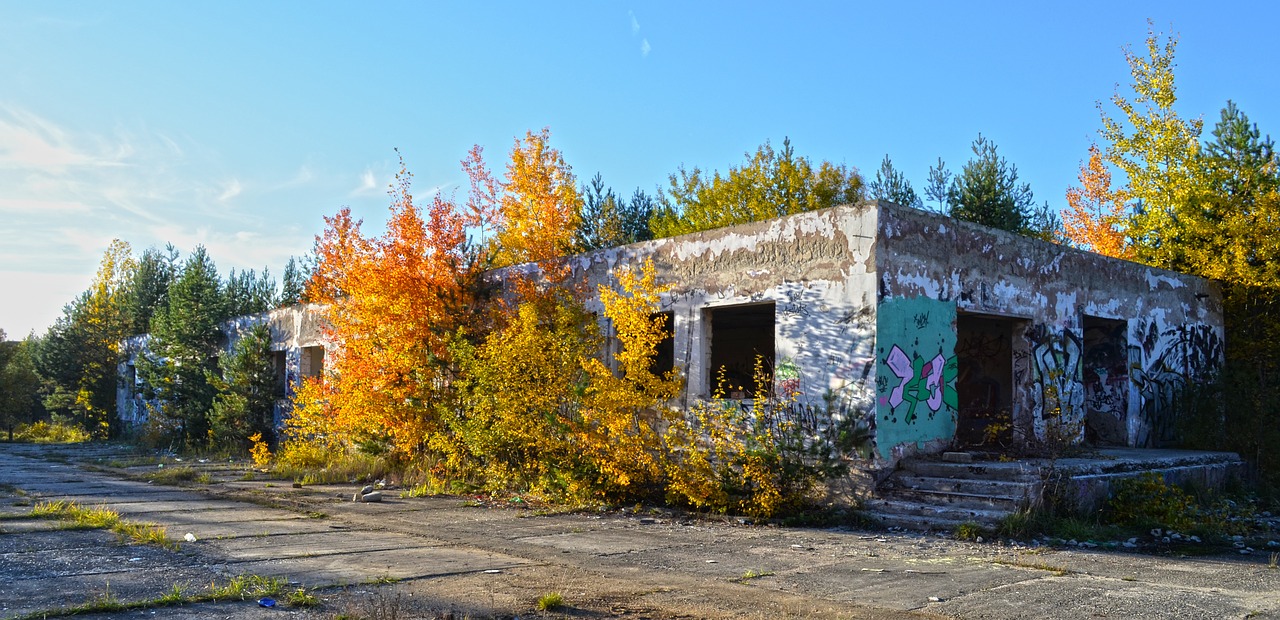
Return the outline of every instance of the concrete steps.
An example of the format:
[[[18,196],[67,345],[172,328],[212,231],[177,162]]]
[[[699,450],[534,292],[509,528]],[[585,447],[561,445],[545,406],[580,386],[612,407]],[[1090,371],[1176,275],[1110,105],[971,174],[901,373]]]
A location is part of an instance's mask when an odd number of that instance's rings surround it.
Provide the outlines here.
[[[992,455],[978,455],[982,461],[967,453],[944,453],[941,457],[905,459],[899,462],[898,467],[877,489],[877,497],[864,503],[864,514],[871,520],[885,525],[920,530],[950,530],[962,523],[973,522],[988,528],[997,527],[1005,517],[1017,511],[1038,505],[1042,496],[1045,478],[1051,477],[1072,490],[1072,502],[1083,512],[1093,512],[1104,504],[1115,482],[1145,473],[1157,473],[1169,484],[1187,484],[1206,489],[1221,488],[1229,481],[1244,476],[1244,464],[1235,453],[1123,448],[1106,448],[1072,458],[1002,460]]]
[[[878,489],[878,497],[864,503],[864,515],[881,525],[920,530],[951,530],[963,523],[974,523],[990,528],[997,527],[1005,517],[1038,501],[1042,486],[1038,468],[1022,462],[951,462],[917,459],[906,459],[899,463],[899,468]]]

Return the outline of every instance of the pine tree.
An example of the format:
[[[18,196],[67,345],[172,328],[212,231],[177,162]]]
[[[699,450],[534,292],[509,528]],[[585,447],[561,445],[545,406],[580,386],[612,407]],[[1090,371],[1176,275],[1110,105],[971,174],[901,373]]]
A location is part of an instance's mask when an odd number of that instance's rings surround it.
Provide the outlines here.
[[[274,407],[277,399],[283,397],[283,387],[276,377],[270,330],[265,324],[258,324],[243,334],[230,351],[225,351],[219,356],[218,365],[220,373],[210,373],[207,378],[217,391],[209,417],[211,434],[216,445],[244,451],[250,446],[249,438],[257,433],[269,444],[274,446],[276,442],[274,427]]]
[[[300,265],[295,257],[290,257],[284,268],[281,285],[281,294],[278,302],[280,306],[294,305],[301,302],[304,294],[307,277],[307,273]]]
[[[870,197],[877,200],[883,200],[914,208],[922,208],[923,204],[904,174],[895,169],[888,155],[886,154],[877,173],[875,178],[868,186]]]
[[[228,305],[221,289],[216,267],[202,246],[198,246],[184,264],[182,270],[169,288],[167,308],[152,321],[152,338],[148,346],[150,354],[139,360],[138,370],[156,404],[152,410],[158,423],[174,434],[175,439],[185,446],[203,446],[208,439],[209,413],[216,391],[208,377],[217,370],[217,356],[223,336],[219,325],[228,318]]]
[[[1017,169],[998,154],[995,143],[980,135],[971,146],[974,156],[965,164],[960,174],[956,176],[948,192],[948,199],[953,217],[1012,232],[1022,232],[1027,226],[1034,203],[1033,193],[1027,183],[1018,184]]]

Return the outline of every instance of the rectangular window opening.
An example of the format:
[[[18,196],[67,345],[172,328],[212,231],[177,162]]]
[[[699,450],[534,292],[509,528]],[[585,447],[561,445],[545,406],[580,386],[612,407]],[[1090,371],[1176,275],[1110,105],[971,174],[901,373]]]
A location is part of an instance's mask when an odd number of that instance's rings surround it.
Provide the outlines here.
[[[322,375],[324,367],[324,362],[325,352],[323,346],[313,346],[302,348],[300,374],[304,377],[317,377]]]
[[[649,315],[651,319],[661,319],[664,337],[657,345],[655,354],[650,367],[650,371],[657,376],[665,376],[675,368],[674,312],[661,312]]]
[[[745,399],[767,396],[770,390],[775,362],[775,303],[769,303],[713,308],[703,310],[709,330],[709,351],[708,394],[722,398]],[[755,371],[759,359],[763,371],[759,377]]]

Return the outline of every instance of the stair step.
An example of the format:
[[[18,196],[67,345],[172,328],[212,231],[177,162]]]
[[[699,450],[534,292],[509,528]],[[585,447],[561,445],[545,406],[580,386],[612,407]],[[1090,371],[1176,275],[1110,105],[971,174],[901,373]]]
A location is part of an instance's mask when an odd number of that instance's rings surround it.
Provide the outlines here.
[[[906,515],[881,513],[873,511],[867,511],[862,514],[868,520],[884,527],[897,527],[917,531],[952,532],[963,523],[972,522],[972,520],[953,520],[932,516]]]
[[[966,509],[970,508],[991,510],[1016,511],[1027,503],[1026,495],[1014,496],[964,493],[956,492],[897,488],[883,495],[887,499],[913,501],[919,503]]]
[[[991,480],[971,478],[948,478],[911,475],[899,470],[888,480],[886,488],[897,490],[930,491],[1023,498],[1034,492],[1039,485],[1038,481],[1034,483],[1023,481]]]
[[[958,523],[970,521],[986,524],[997,524],[1013,511],[1007,510],[976,508],[965,508],[932,504],[894,498],[888,499],[878,498],[869,500],[864,503],[864,510],[868,513],[873,513],[888,516],[893,515],[931,518],[942,521],[950,521]]]
[[[1033,464],[1015,461],[1011,462],[996,462],[988,461],[973,463],[953,463],[914,459],[906,459],[899,463],[900,470],[922,477],[1000,481],[1029,482],[1040,480],[1040,467]]]

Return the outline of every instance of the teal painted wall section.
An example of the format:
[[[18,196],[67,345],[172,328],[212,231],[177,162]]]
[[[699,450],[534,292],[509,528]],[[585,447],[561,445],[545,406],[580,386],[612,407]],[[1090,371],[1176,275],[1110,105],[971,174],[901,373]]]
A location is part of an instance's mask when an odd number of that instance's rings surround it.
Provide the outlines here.
[[[958,406],[955,384],[957,365],[955,356],[956,334],[956,304],[921,296],[908,299],[893,299],[881,303],[877,312],[877,365],[876,384],[877,398],[876,443],[880,456],[888,461],[894,458],[893,448],[908,443],[919,445],[936,440],[950,441],[955,435]]]

